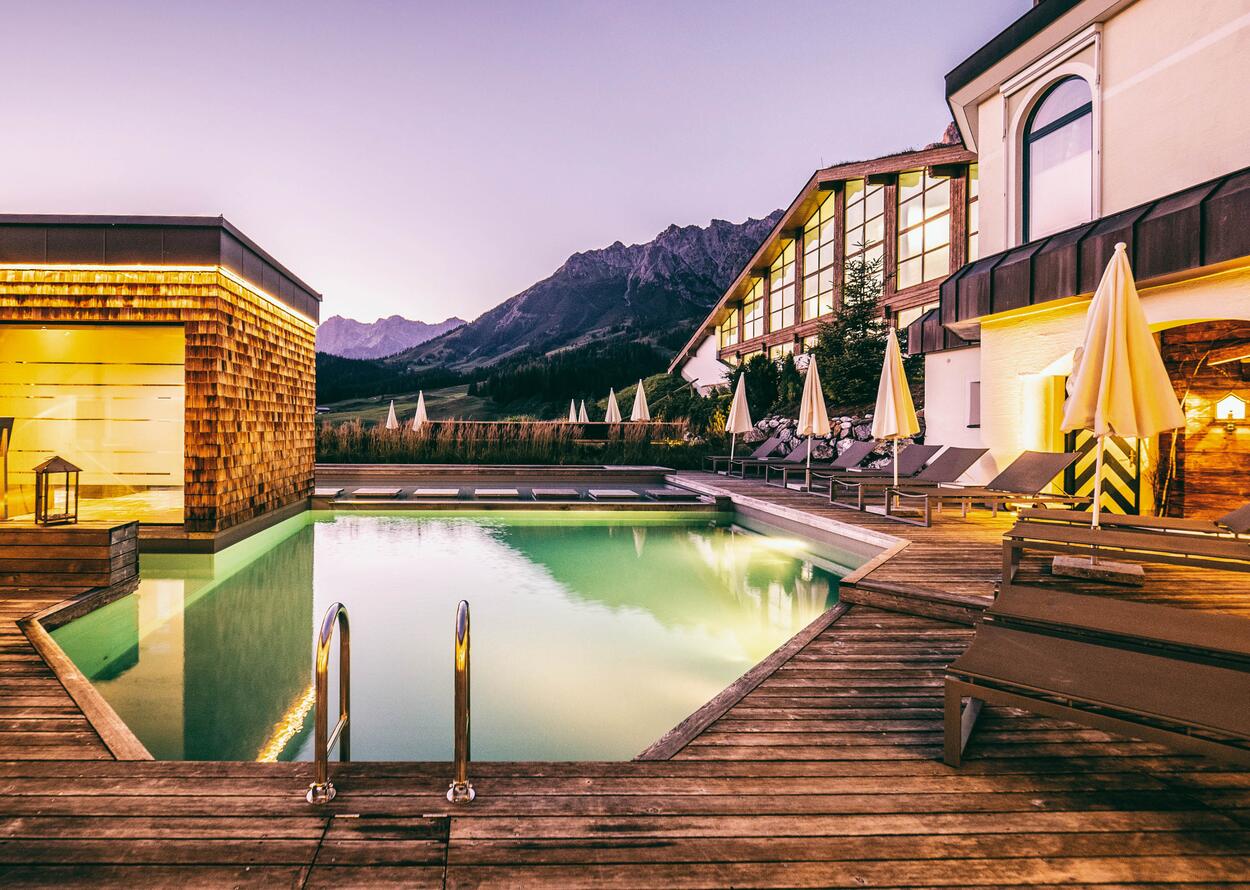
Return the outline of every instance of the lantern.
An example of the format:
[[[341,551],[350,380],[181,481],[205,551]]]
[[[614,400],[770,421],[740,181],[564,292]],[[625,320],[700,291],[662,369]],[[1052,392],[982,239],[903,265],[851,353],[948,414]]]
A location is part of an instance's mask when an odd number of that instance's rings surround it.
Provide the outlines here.
[[[9,516],[8,497],[8,454],[14,421],[14,417],[0,417],[0,467],[3,467],[0,471],[0,521],[7,520]]]
[[[73,523],[78,522],[79,486],[80,468],[59,457],[54,457],[35,467],[35,523],[45,525]],[[56,506],[58,491],[63,486],[63,509],[58,511]],[[58,484],[63,473],[63,483]]]

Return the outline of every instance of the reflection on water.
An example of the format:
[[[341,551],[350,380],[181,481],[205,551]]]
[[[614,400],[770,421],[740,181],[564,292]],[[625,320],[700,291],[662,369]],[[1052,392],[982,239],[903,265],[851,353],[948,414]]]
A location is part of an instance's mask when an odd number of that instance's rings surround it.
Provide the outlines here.
[[[468,598],[473,608],[473,752],[476,759],[623,759],[635,755],[833,603],[840,565],[811,555],[798,540],[760,535],[702,519],[530,515],[353,514],[301,516],[213,557],[145,557],[139,591],[53,632],[59,643],[158,759],[297,759],[311,756],[312,638],[314,622],[335,599],[346,603],[352,618],[352,740],[356,759],[449,759],[451,748],[451,625],[456,601]]]

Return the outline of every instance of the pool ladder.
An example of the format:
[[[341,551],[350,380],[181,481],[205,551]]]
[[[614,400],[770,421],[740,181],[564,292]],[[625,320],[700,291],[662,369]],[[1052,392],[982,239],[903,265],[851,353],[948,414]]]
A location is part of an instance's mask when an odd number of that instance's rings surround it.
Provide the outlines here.
[[[336,601],[326,612],[318,635],[315,668],[315,780],[308,788],[305,799],[312,804],[326,804],[335,797],[336,791],[329,777],[329,752],[338,740],[340,761],[350,761],[349,729],[350,681],[350,627],[346,608]],[[454,777],[446,794],[448,801],[459,804],[474,800],[476,792],[467,775],[470,752],[470,618],[468,601],[458,603],[453,635],[454,681]],[[332,732],[328,732],[328,675],[330,646],[336,626],[340,630],[339,720]]]

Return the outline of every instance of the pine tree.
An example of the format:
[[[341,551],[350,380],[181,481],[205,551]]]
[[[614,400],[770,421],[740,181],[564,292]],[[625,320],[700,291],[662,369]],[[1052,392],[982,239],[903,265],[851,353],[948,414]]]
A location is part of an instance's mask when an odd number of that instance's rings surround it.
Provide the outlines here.
[[[858,259],[847,262],[839,307],[833,318],[819,328],[816,346],[811,350],[816,358],[827,397],[835,404],[847,408],[870,404],[876,399],[888,328],[879,308],[883,290],[882,260],[877,258],[869,261]]]

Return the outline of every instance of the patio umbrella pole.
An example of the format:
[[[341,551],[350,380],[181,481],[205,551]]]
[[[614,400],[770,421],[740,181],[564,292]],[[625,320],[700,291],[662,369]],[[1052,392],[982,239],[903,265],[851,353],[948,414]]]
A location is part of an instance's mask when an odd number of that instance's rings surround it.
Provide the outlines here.
[[[1092,508],[1092,515],[1091,528],[1097,530],[1100,526],[1100,515],[1102,488],[1102,477],[1105,443],[1105,436],[1099,436],[1096,457],[1094,489],[1094,502]],[[1096,564],[1098,560],[1096,544],[1091,550],[1091,565]]]
[[[895,488],[897,488],[899,484],[898,469],[898,439],[896,436],[893,440],[893,483]]]
[[[811,476],[811,462],[812,436],[808,435],[808,447],[806,457],[806,481],[805,490],[810,492],[811,488],[810,482]]]
[[[730,458],[731,464],[734,457],[734,453],[736,444],[736,432],[731,434],[731,451]]]

